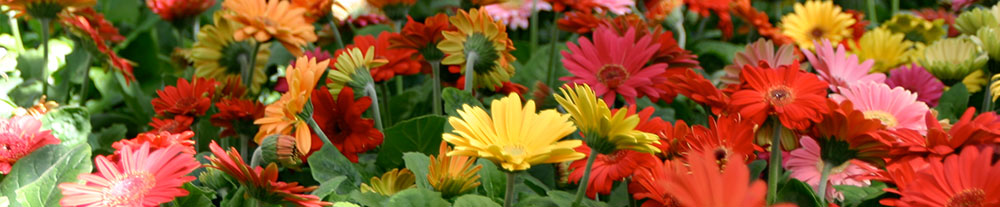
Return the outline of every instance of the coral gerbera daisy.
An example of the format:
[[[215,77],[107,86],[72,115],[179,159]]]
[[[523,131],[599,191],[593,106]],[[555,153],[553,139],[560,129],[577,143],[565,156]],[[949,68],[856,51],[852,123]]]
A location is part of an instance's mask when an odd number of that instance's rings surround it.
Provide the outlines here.
[[[743,67],[748,65],[756,67],[765,64],[769,68],[777,68],[783,66],[790,65],[798,60],[795,54],[794,46],[790,44],[781,45],[776,51],[773,41],[761,38],[755,42],[746,46],[744,51],[736,53],[732,61],[733,65],[729,65],[724,68],[726,73],[721,79],[722,82],[728,84],[740,84],[740,73]]]
[[[233,12],[224,14],[226,18],[244,25],[244,27],[236,30],[233,35],[236,41],[242,41],[251,37],[258,42],[265,42],[269,41],[273,38],[278,40],[289,52],[295,56],[301,56],[303,51],[301,47],[309,43],[317,40],[314,26],[306,20],[305,14],[306,10],[293,5],[288,1],[244,0],[225,0],[222,7]]]
[[[59,144],[60,140],[53,136],[50,130],[41,130],[42,124],[39,120],[31,116],[15,116],[9,119],[0,119],[0,149],[0,175],[6,174],[10,172],[11,168],[19,159],[44,146],[50,144]]]
[[[575,85],[571,89],[569,85],[560,89],[563,95],[555,97],[557,102],[573,117],[573,122],[579,127],[587,145],[598,153],[609,154],[616,150],[629,149],[646,153],[656,153],[660,150],[652,144],[659,143],[659,137],[655,135],[635,129],[641,121],[637,115],[628,113],[628,110],[617,110],[612,112],[604,101],[597,98],[595,93],[587,84],[582,85]]]
[[[567,43],[569,51],[562,51],[562,61],[567,69],[573,76],[564,77],[560,79],[572,83],[579,83],[591,85],[597,94],[602,97],[606,103],[614,104],[617,95],[621,94],[629,104],[634,104],[636,98],[643,96],[658,98],[663,91],[653,86],[655,82],[664,81],[660,75],[665,71],[667,64],[659,63],[648,66],[644,66],[661,45],[652,42],[652,37],[648,35],[640,36],[637,41],[636,29],[630,27],[624,35],[619,35],[611,28],[602,25],[594,32],[592,41],[583,36],[578,40],[579,44]]]
[[[193,140],[194,134],[192,131],[186,131],[178,133],[162,132],[151,132],[141,133],[130,139],[122,139],[111,144],[112,148],[116,150],[114,154],[108,158],[115,161],[114,157],[119,156],[123,156],[121,153],[123,149],[129,148],[136,149],[146,144],[149,145],[150,150],[155,150],[168,148],[172,146],[182,146],[182,152],[187,153],[192,155],[196,154],[195,147],[194,148],[195,141]]]
[[[622,181],[626,178],[632,176],[635,171],[643,169],[653,165],[659,164],[659,160],[652,154],[639,152],[627,149],[617,150],[609,154],[593,153],[590,148],[586,146],[581,146],[576,148],[577,152],[583,153],[589,156],[597,156],[594,161],[591,170],[586,195],[591,198],[595,198],[599,194],[607,195],[611,192],[612,186],[616,181]],[[571,163],[569,167],[572,171],[569,176],[570,183],[579,183],[584,175],[586,168],[586,160],[581,159]]]
[[[147,0],[146,5],[155,13],[159,14],[162,19],[169,21],[177,20],[185,18],[195,18],[200,14],[215,5],[216,1],[214,0]]]
[[[262,43],[257,49],[254,65],[252,71],[244,71],[249,60],[247,57],[252,56],[254,48],[249,41],[236,41],[232,34],[243,27],[238,23],[222,16],[228,11],[220,11],[213,14],[214,25],[203,26],[196,37],[196,41],[187,54],[187,59],[192,62],[195,69],[194,75],[198,77],[212,78],[218,80],[227,80],[233,77],[238,77],[252,79],[247,87],[252,91],[259,91],[262,84],[268,80],[265,71],[270,53],[270,43]]]
[[[158,132],[160,131],[174,133],[178,133],[190,130],[190,126],[193,122],[194,118],[182,115],[177,115],[172,118],[161,119],[154,117],[148,125],[154,128],[150,132]]]
[[[784,161],[783,166],[791,172],[791,177],[806,183],[810,185],[815,190],[817,190],[821,181],[821,172],[826,165],[831,164],[822,160],[820,145],[811,137],[805,136],[799,140],[802,147],[791,152],[789,157]],[[826,198],[831,199],[842,199],[843,195],[832,187],[835,185],[846,185],[863,187],[870,185],[870,181],[864,177],[873,174],[867,170],[875,167],[862,162],[845,162],[837,166],[834,166],[829,173]]]
[[[490,14],[495,20],[505,23],[512,29],[524,29],[528,28],[528,19],[533,13],[532,9],[539,11],[547,11],[552,9],[551,5],[545,1],[527,0],[508,0],[507,2],[489,5],[484,7],[483,10]],[[532,2],[536,2],[538,3],[532,6]]]
[[[939,100],[943,93],[945,85],[941,81],[937,79],[925,69],[919,65],[914,64],[907,66],[902,66],[889,72],[889,76],[884,82],[891,88],[901,87],[918,95],[917,100],[926,103],[929,107],[933,107],[937,105]]]
[[[284,93],[279,100],[265,107],[265,116],[256,120],[255,119],[254,124],[260,125],[260,129],[255,137],[255,142],[260,143],[268,135],[276,134],[291,135],[293,131],[296,138],[297,148],[303,154],[307,154],[312,146],[312,139],[311,132],[307,124],[299,116],[302,112],[313,90],[321,76],[328,69],[329,60],[318,62],[313,58],[305,57],[301,57],[297,59],[296,67],[288,67],[286,71],[286,75],[289,86],[288,92]]]
[[[301,186],[296,182],[287,183],[278,180],[278,168],[275,163],[271,163],[265,168],[258,166],[252,168],[243,162],[243,158],[235,148],[231,148],[225,152],[214,140],[208,145],[214,156],[205,156],[211,164],[208,166],[224,172],[246,188],[243,195],[235,195],[247,198],[254,198],[266,204],[294,205],[295,206],[310,207],[331,206],[331,203],[322,201],[320,198],[314,195],[304,194],[317,188],[316,186],[308,187]]]
[[[451,156],[467,156],[478,157],[490,160],[498,164],[507,171],[517,171],[526,170],[535,164],[564,162],[585,158],[584,154],[572,150],[583,143],[579,140],[559,140],[575,131],[576,127],[569,120],[571,116],[562,114],[552,109],[536,112],[534,100],[529,100],[523,106],[519,95],[511,94],[506,97],[493,101],[491,105],[491,115],[481,108],[464,105],[458,111],[459,117],[449,117],[449,123],[455,130],[443,134],[443,140],[455,145],[455,150],[447,154]]]
[[[346,157],[353,162],[357,162],[359,154],[375,148],[383,142],[383,134],[373,127],[374,121],[362,118],[362,114],[368,109],[371,104],[371,98],[365,97],[355,100],[354,91],[350,88],[345,88],[339,92],[336,101],[325,87],[322,87],[318,90],[312,92],[312,101],[314,106],[323,106],[314,108],[313,118],[330,140],[339,150]],[[321,143],[320,138],[314,133],[312,139],[314,143]],[[316,151],[320,149],[322,145],[316,144],[310,151]]]
[[[446,155],[453,150],[445,141],[442,141],[437,156],[430,156],[430,160],[428,167],[427,181],[434,190],[441,192],[444,197],[453,197],[471,191],[482,184],[478,181],[480,177],[478,173],[482,166],[474,164],[476,160],[471,157],[458,155],[452,156]]]
[[[499,22],[493,20],[485,10],[472,9],[468,12],[462,11],[449,19],[457,30],[443,32],[444,38],[436,47],[447,55],[440,63],[447,65],[459,65],[459,71],[450,71],[467,73],[467,60],[471,58],[474,74],[473,79],[474,88],[480,88],[493,89],[511,78],[515,71],[513,64],[515,58],[510,52],[514,50],[513,42],[507,36],[506,28]]]
[[[782,17],[780,27],[783,33],[791,38],[803,49],[813,49],[814,43],[824,39],[828,39],[835,43],[850,38],[852,30],[849,28],[855,23],[855,19],[849,14],[842,12],[841,7],[837,6],[831,1],[817,1],[809,0],[805,4],[799,3],[794,4],[794,13]]]
[[[872,81],[882,83],[886,75],[879,73],[868,74],[874,62],[873,60],[865,60],[859,64],[858,56],[852,54],[848,55],[847,50],[844,46],[839,44],[835,49],[829,41],[824,39],[823,42],[815,46],[815,54],[805,49],[801,50],[805,55],[818,73],[820,78],[829,83],[831,89],[835,91],[840,87],[846,87],[858,81]]]
[[[193,154],[182,153],[183,147],[177,145],[157,150],[151,150],[149,144],[144,144],[138,148],[127,147],[120,150],[121,157],[116,161],[112,161],[104,156],[97,156],[94,161],[98,173],[82,174],[77,177],[86,182],[82,184],[74,183],[63,183],[58,185],[64,195],[59,205],[68,206],[155,206],[172,201],[176,197],[187,196],[188,192],[181,186],[185,183],[195,180],[195,176],[187,176],[187,174],[198,168],[199,164],[195,159]]]
[[[980,149],[976,147],[967,147],[962,150],[961,154],[949,156],[942,160],[931,160],[928,167],[919,171],[914,179],[901,193],[899,206],[907,207],[914,206],[994,206],[1000,205],[1000,180],[994,178],[1000,175],[1000,164],[993,162],[994,147],[987,147]]]
[[[765,195],[768,188],[763,180],[755,180],[751,182],[749,171],[744,161],[740,159],[728,159],[733,161],[717,164],[715,152],[704,152],[689,154],[686,164],[675,161],[671,165],[675,168],[668,173],[666,193],[672,196],[680,206],[737,206],[760,207],[765,205]]]
[[[176,86],[166,86],[161,90],[157,90],[158,97],[151,101],[153,107],[157,114],[166,116],[175,115],[202,116],[211,106],[211,99],[216,89],[217,83],[211,79],[197,78],[190,82],[182,78],[177,80]]]
[[[895,33],[887,29],[879,27],[864,33],[856,43],[850,41],[851,52],[855,54],[861,59],[874,61],[871,72],[875,72],[884,73],[900,65],[911,61],[911,50],[913,43],[905,39],[903,34],[899,33]]]
[[[742,89],[732,94],[729,109],[740,114],[754,123],[763,124],[768,115],[775,115],[785,127],[792,129],[805,129],[813,122],[819,122],[823,114],[827,113],[828,109],[825,104],[827,92],[827,82],[818,79],[815,75],[800,70],[797,63],[792,65],[771,69],[744,66],[741,75],[741,82],[745,83]]]
[[[915,130],[922,133],[927,131],[927,127],[924,121],[924,116],[929,109],[925,103],[917,101],[917,94],[912,93],[901,87],[891,88],[887,85],[882,83],[868,82],[860,82],[847,87],[840,87],[840,93],[832,95],[831,98],[839,103],[848,100],[854,103],[854,108],[863,112],[866,118],[879,120],[889,129],[894,129],[903,128]]]
[[[398,75],[410,75],[419,73],[422,67],[421,62],[423,58],[420,58],[417,50],[406,48],[390,48],[390,40],[400,35],[398,33],[382,32],[376,37],[369,35],[354,36],[354,44],[336,52],[338,56],[353,47],[364,49],[370,47],[374,47],[374,57],[383,58],[389,61],[384,65],[370,68],[371,75],[374,81],[379,82],[387,81]]]

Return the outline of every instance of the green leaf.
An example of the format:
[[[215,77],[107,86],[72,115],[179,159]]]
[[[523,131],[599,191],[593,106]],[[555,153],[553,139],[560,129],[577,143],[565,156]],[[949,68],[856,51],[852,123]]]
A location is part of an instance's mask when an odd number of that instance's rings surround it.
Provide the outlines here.
[[[757,160],[747,165],[750,171],[750,178],[754,179],[754,180],[758,179],[763,171],[767,166],[767,162],[764,160]]]
[[[139,11],[144,10],[139,8],[139,0],[109,0],[105,1],[101,1],[101,5],[100,10],[106,17],[108,21],[120,23],[125,22],[134,25],[139,17]]]
[[[483,107],[483,104],[468,92],[466,91],[451,87],[447,87],[442,90],[442,98],[445,104],[445,112],[450,116],[458,116],[457,110],[462,108],[463,105],[469,105],[475,107]]]
[[[376,25],[372,25],[361,28],[357,30],[356,31],[356,36],[369,35],[376,36],[382,32],[384,31],[386,32],[390,32],[394,29],[388,25],[384,24],[374,24]]]
[[[811,187],[807,184],[803,182],[796,179],[791,179],[781,187],[778,191],[778,203],[793,203],[798,204],[799,207],[820,207],[824,206],[817,196]]]
[[[421,188],[411,188],[397,193],[392,196],[386,201],[384,206],[399,207],[446,207],[451,205],[447,201],[442,198],[440,193],[432,190]]]
[[[385,169],[389,169],[396,168],[402,164],[401,158],[404,152],[420,152],[426,154],[437,154],[446,118],[438,115],[428,115],[401,122],[385,130],[385,139],[376,159],[376,164]]]
[[[560,207],[571,207],[574,199],[575,198],[575,194],[563,191],[558,191],[555,190],[547,192],[552,201]],[[581,200],[580,206],[593,207],[603,207],[608,205],[606,204],[589,199],[585,197]]]
[[[843,202],[845,207],[860,206],[863,202],[878,198],[886,192],[882,190],[888,186],[886,184],[878,181],[873,181],[871,185],[863,187],[847,185],[837,185],[833,186],[837,191],[843,194],[844,198]]]
[[[963,83],[957,83],[942,94],[938,105],[935,109],[939,112],[938,119],[949,119],[953,122],[957,121],[958,119],[964,112],[968,106],[968,102],[970,94]]]
[[[190,193],[186,196],[176,198],[174,206],[183,207],[216,207],[213,203],[211,198],[215,197],[215,191],[210,189],[205,188],[196,186],[190,183],[185,183],[182,187]]]
[[[482,165],[482,167],[478,173],[480,176],[480,181],[482,184],[480,187],[484,190],[487,197],[494,198],[498,198],[502,199],[505,194],[506,184],[506,174],[500,171],[496,165],[493,162],[486,159],[478,159],[477,162],[478,165]]]
[[[385,119],[382,121],[393,120],[390,122],[386,122],[386,127],[392,127],[404,120],[412,119],[422,115],[429,114],[431,106],[430,103],[430,93],[432,89],[431,81],[425,81],[425,84],[413,86],[398,94],[388,97],[388,106],[382,106],[388,110],[381,113]],[[381,96],[378,98],[385,98]]]
[[[52,112],[46,113],[42,120],[44,130],[45,129],[52,130],[52,134],[61,140],[62,140],[62,145],[71,146],[86,142],[89,134],[91,133],[90,116],[89,112],[85,108],[79,107],[65,107]]]
[[[13,166],[12,170],[0,185],[0,191],[9,198],[15,198],[11,206],[27,206],[31,207],[50,206],[58,206],[62,195],[57,185],[61,183],[75,182],[79,174],[91,172],[92,164],[90,157],[90,145],[82,144],[69,149],[61,145],[48,145],[21,159]]]
[[[427,179],[427,176],[429,172],[429,166],[430,160],[428,156],[418,152],[406,152],[403,156],[406,168],[413,172],[416,178],[416,182],[417,186],[421,188],[432,189]]]
[[[88,144],[91,145],[95,154],[110,154],[114,152],[114,150],[111,146],[114,142],[125,138],[127,131],[127,129],[124,124],[116,123],[111,126],[103,129],[96,133],[90,134],[88,140]]]
[[[387,200],[388,197],[378,193],[370,192],[363,192],[355,190],[356,191],[351,192],[350,196],[351,200],[363,206],[374,207],[379,207],[383,206],[382,202]]]
[[[352,186],[360,186],[362,182],[361,176],[355,168],[353,163],[341,155],[339,151],[334,146],[328,145],[324,145],[321,149],[310,156],[308,160],[313,178],[318,181],[327,181],[339,176],[346,176]]]
[[[500,207],[501,205],[496,203],[490,198],[479,195],[471,194],[467,194],[469,195],[464,195],[457,198],[453,206],[454,207]]]
[[[346,176],[337,176],[333,178],[322,182],[321,182],[320,186],[315,190],[311,194],[321,198],[325,198],[327,196],[336,192],[336,191],[342,184],[347,178]]]
[[[612,190],[607,205],[613,207],[621,207],[628,206],[631,199],[630,198],[631,195],[628,192],[628,184],[630,183],[624,182],[617,182],[615,186]]]

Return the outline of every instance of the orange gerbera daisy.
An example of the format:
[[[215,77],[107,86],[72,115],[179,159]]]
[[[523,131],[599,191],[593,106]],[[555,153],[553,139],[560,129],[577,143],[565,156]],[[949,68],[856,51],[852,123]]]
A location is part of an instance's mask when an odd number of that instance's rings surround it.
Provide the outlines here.
[[[235,148],[225,151],[213,140],[209,146],[214,156],[206,157],[211,163],[210,167],[218,169],[227,174],[241,184],[247,188],[243,197],[251,197],[268,204],[291,204],[296,206],[311,207],[330,206],[332,203],[322,201],[318,196],[305,194],[305,192],[316,190],[316,186],[309,187],[299,186],[297,182],[293,182],[289,183],[278,181],[278,166],[274,163],[270,163],[265,169],[258,166],[251,168],[245,163],[239,153]]]
[[[185,183],[196,179],[186,175],[199,167],[199,163],[195,159],[193,154],[182,153],[184,147],[177,145],[157,150],[150,150],[150,144],[146,143],[137,148],[127,147],[120,150],[120,159],[113,161],[105,156],[97,156],[93,162],[99,173],[82,174],[77,177],[85,183],[63,183],[58,185],[64,195],[59,205],[66,206],[155,206],[172,201],[177,197],[187,196],[188,192],[181,186]]]
[[[196,154],[194,146],[195,142],[192,138],[195,134],[191,131],[186,131],[179,133],[162,132],[153,132],[141,133],[131,139],[124,139],[114,142],[111,146],[116,150],[114,154],[108,157],[112,160],[117,160],[116,156],[122,156],[121,153],[123,149],[130,148],[137,149],[145,144],[149,144],[149,148],[152,150],[164,149],[173,146],[182,146],[181,150],[185,153],[193,155]]]
[[[824,152],[822,159],[827,162],[831,162],[836,166],[851,159],[856,159],[875,164],[879,166],[884,165],[884,158],[888,153],[891,143],[882,138],[884,132],[880,130],[886,129],[878,119],[868,119],[863,112],[854,109],[853,104],[849,101],[844,101],[839,104],[829,99],[827,103],[830,113],[823,115],[823,122],[818,122],[815,128],[815,138]]]
[[[761,180],[751,181],[749,171],[744,161],[738,158],[727,158],[731,162],[717,163],[717,155],[710,151],[689,154],[686,164],[676,161],[671,164],[675,167],[666,179],[666,194],[672,196],[680,206],[700,206],[704,207],[727,206],[736,206],[759,207],[765,206],[766,183]]]
[[[202,116],[211,106],[211,101],[218,83],[211,79],[197,78],[192,82],[188,82],[186,79],[180,78],[177,82],[176,86],[167,86],[162,89],[157,91],[159,97],[152,100],[151,102],[157,114],[163,116],[179,115],[194,116]]]
[[[975,108],[969,107],[956,123],[946,130],[937,121],[936,117],[932,115],[929,111],[925,117],[928,128],[926,136],[922,135],[914,130],[899,130],[894,134],[896,138],[891,154],[894,160],[907,160],[914,157],[933,157],[938,158],[946,156],[955,152],[965,146],[972,146],[995,143],[997,139],[1000,140],[1000,119],[995,112],[989,112],[975,115]]]
[[[302,46],[317,40],[314,26],[306,20],[306,9],[291,5],[289,1],[247,0],[225,0],[223,3],[223,8],[233,11],[225,14],[225,18],[238,22],[245,26],[233,33],[236,41],[242,41],[249,38],[253,38],[258,42],[266,42],[274,38],[278,40],[289,52],[295,56],[301,56],[303,52]]]
[[[996,179],[1000,174],[1000,163],[993,162],[994,152],[994,147],[990,146],[981,149],[974,147],[963,147],[961,154],[949,156],[942,160],[931,160],[927,168],[919,171],[913,181],[905,186],[901,193],[900,202],[896,205],[906,207],[918,207],[945,206],[949,207],[970,206],[1000,206],[1000,179]]]
[[[635,171],[632,181],[628,185],[628,192],[632,195],[635,200],[648,199],[643,202],[643,207],[678,207],[682,206],[674,197],[667,193],[667,189],[671,187],[670,181],[672,175],[676,170],[671,159],[663,163],[655,163],[646,168]]]
[[[632,176],[635,171],[658,164],[659,160],[653,154],[639,152],[627,149],[617,150],[609,154],[594,153],[587,145],[582,145],[574,149],[578,152],[586,154],[589,156],[597,156],[593,163],[587,189],[586,195],[592,199],[596,197],[598,193],[605,195],[610,193],[614,182],[618,181],[622,181],[626,178]],[[586,159],[581,159],[572,162],[569,167],[572,171],[569,176],[570,183],[580,183],[585,172],[586,168]]]
[[[292,5],[302,8],[306,10],[305,14],[305,18],[307,22],[313,22],[324,17],[330,12],[333,5],[333,0],[291,0]]]
[[[674,93],[683,95],[700,104],[710,107],[713,113],[720,114],[728,107],[730,100],[729,96],[724,93],[720,90],[709,80],[702,75],[696,72],[692,69],[685,69],[683,72],[677,73],[668,72],[663,75],[669,80],[656,86],[668,90],[672,90]],[[672,98],[661,98],[672,102]]]
[[[382,31],[376,38],[370,35],[365,35],[355,36],[353,40],[354,44],[337,51],[336,57],[351,48],[357,48],[362,49],[374,47],[376,59],[385,59],[389,62],[381,66],[370,68],[371,75],[374,81],[379,82],[387,81],[393,78],[397,75],[410,75],[419,73],[422,67],[421,62],[424,58],[420,58],[417,50],[406,48],[390,48],[390,39],[396,39],[395,37],[401,35],[396,33]]]
[[[276,134],[291,135],[293,131],[296,139],[297,149],[303,154],[307,154],[312,146],[311,130],[304,120],[300,119],[299,115],[303,110],[317,82],[322,75],[328,68],[329,60],[323,61],[317,63],[316,59],[303,56],[298,58],[294,67],[288,67],[286,71],[286,78],[289,89],[278,101],[266,106],[264,117],[257,119],[254,124],[260,125],[260,129],[255,137],[255,142],[261,143],[266,136]]]
[[[753,143],[754,137],[754,125],[740,119],[740,117],[735,115],[729,116],[720,116],[717,121],[715,118],[709,117],[709,127],[705,127],[701,125],[694,125],[689,136],[685,140],[688,155],[689,154],[710,153],[714,154],[718,162],[724,164],[731,161],[729,158],[737,158],[741,162],[754,159],[756,155],[754,153],[757,148]]]
[[[402,29],[400,35],[395,35],[390,38],[390,48],[404,48],[419,51],[423,58],[430,60],[440,60],[445,55],[435,46],[444,39],[442,32],[443,31],[456,29],[450,23],[446,14],[440,13],[437,15],[425,18],[423,23],[415,21],[411,17],[407,17],[408,21]]]
[[[826,105],[827,83],[818,79],[816,75],[801,71],[798,64],[794,64],[787,66],[783,66],[776,69],[758,68],[750,66],[744,66],[741,75],[742,89],[732,94],[729,110],[740,114],[755,123],[762,124],[769,115],[775,115],[785,127],[800,130],[805,129],[813,122],[819,122],[824,114],[830,111]]]

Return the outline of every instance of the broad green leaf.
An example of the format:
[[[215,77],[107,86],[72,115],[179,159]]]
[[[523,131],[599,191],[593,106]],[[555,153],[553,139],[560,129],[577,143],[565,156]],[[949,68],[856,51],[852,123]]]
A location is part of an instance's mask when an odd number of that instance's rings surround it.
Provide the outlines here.
[[[404,152],[419,152],[427,154],[437,154],[440,145],[443,128],[446,119],[442,116],[436,115],[428,115],[402,122],[385,130],[385,139],[376,159],[376,164],[386,169],[396,168],[402,164],[402,157]]]
[[[813,191],[812,187],[805,183],[796,179],[791,179],[779,188],[778,193],[778,203],[793,203],[798,204],[799,207],[823,207],[822,203]]]
[[[838,192],[842,193],[844,197],[843,202],[845,207],[860,206],[863,202],[877,198],[886,192],[882,190],[888,186],[883,182],[873,181],[871,185],[863,187],[847,185],[837,185],[833,186]]]
[[[462,108],[463,105],[469,105],[475,107],[483,107],[483,104],[479,101],[467,91],[456,89],[458,88],[447,87],[442,90],[442,99],[445,104],[444,108],[446,113],[450,116],[458,116],[457,110]]]
[[[82,144],[69,149],[61,145],[49,145],[42,148],[17,162],[8,176],[0,185],[0,189],[10,198],[15,198],[11,206],[27,206],[31,207],[58,206],[62,195],[57,185],[61,183],[75,182],[79,174],[91,172],[92,164],[90,157],[90,145]]]
[[[498,169],[497,165],[495,165],[492,161],[485,159],[478,159],[477,162],[478,165],[482,165],[482,167],[478,173],[480,176],[480,182],[483,184],[480,186],[485,192],[485,196],[493,198],[498,198],[502,199],[505,194],[506,184],[506,174]]]
[[[457,198],[453,206],[454,207],[500,207],[501,205],[495,202],[490,198],[479,195],[471,194],[467,194],[469,195],[464,195]]]
[[[388,197],[378,193],[370,192],[363,192],[355,190],[355,191],[351,192],[350,197],[352,201],[357,203],[362,206],[373,207],[382,207],[383,205],[382,203],[388,199]]]
[[[430,99],[432,87],[433,87],[428,80],[424,84],[412,86],[402,92],[402,93],[387,97],[380,96],[379,98],[388,98],[388,106],[381,106],[386,109],[383,111],[384,123],[387,128],[392,127],[400,123],[404,120],[410,120],[426,114],[430,114],[431,110]],[[389,84],[390,86],[394,86],[396,84]],[[390,81],[394,83],[396,81]]]
[[[143,10],[139,8],[140,4],[140,0],[107,0],[105,1],[101,1],[100,10],[106,17],[109,21],[121,23],[124,22],[133,25],[136,23],[139,18],[139,12]]]
[[[569,192],[553,190],[548,192],[548,194],[552,201],[560,207],[571,207],[573,201],[575,197],[575,194]],[[605,207],[608,205],[603,203],[588,199],[588,198],[584,197],[580,203],[580,206],[591,207]]]
[[[182,187],[190,193],[186,196],[176,198],[173,206],[182,207],[215,207],[215,204],[213,203],[211,198],[214,198],[216,191],[202,187],[196,186],[190,183],[185,183]]]
[[[115,151],[111,146],[114,142],[125,138],[127,132],[127,128],[123,124],[117,123],[109,127],[103,129],[96,133],[90,134],[88,140],[88,144],[91,145],[95,154],[111,154]]]
[[[321,182],[320,186],[315,190],[311,194],[321,198],[325,198],[327,196],[331,194],[336,193],[336,191],[347,178],[346,176],[337,176],[333,178],[322,182]]]
[[[957,121],[958,119],[967,108],[970,94],[963,83],[957,83],[942,94],[937,107],[935,108],[938,112],[938,119],[949,119],[953,122]]]
[[[429,172],[429,166],[430,160],[428,156],[418,152],[406,152],[403,156],[406,168],[413,172],[415,176],[417,186],[421,188],[432,189],[427,179],[427,176]]]
[[[631,199],[630,200],[631,195],[628,192],[629,183],[625,182],[616,182],[611,192],[609,200],[607,202],[608,206],[613,207],[621,207],[628,206]]]
[[[338,151],[334,146],[328,145],[324,145],[319,151],[313,153],[308,159],[312,174],[314,179],[318,181],[327,181],[339,176],[346,176],[348,181],[351,183],[351,186],[360,186],[362,179],[360,174],[355,168],[354,163],[351,162]]]
[[[440,193],[432,190],[421,188],[412,188],[398,192],[385,201],[385,206],[398,207],[446,207],[451,205],[447,201],[442,198]]]
[[[747,165],[750,171],[750,178],[754,180],[758,179],[760,175],[767,166],[767,161],[763,160],[757,160]]]
[[[42,119],[43,127],[45,129],[51,130],[53,135],[62,140],[62,145],[70,146],[71,147],[81,143],[86,143],[88,136],[91,132],[90,118],[90,114],[85,108],[79,107],[64,107],[46,114]]]

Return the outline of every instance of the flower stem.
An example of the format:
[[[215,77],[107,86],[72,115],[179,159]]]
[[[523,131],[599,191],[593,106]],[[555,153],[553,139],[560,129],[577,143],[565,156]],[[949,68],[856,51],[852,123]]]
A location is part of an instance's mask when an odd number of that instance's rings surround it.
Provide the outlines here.
[[[768,182],[768,192],[767,197],[770,204],[773,204],[777,202],[777,185],[780,178],[781,172],[781,168],[780,164],[781,160],[781,132],[782,124],[776,119],[772,119],[774,127],[773,130],[771,146],[770,159],[768,177],[767,184]]]
[[[474,51],[470,51],[466,56],[465,82],[465,91],[469,92],[471,94],[474,90],[474,83],[474,74],[475,72],[474,68],[474,64],[477,58],[478,58],[478,54]]]
[[[986,74],[985,76],[988,80],[987,84],[984,91],[983,102],[980,112],[981,113],[985,112],[992,111],[993,107],[992,105],[993,101],[992,96],[993,96],[992,92],[992,85],[994,84],[994,80],[992,72],[998,70],[1000,66],[1000,62],[993,60],[988,61],[986,70],[984,70]]]
[[[372,100],[372,104],[373,116],[375,120],[375,126],[380,132],[384,132],[383,124],[379,106],[379,100],[373,83],[371,82],[365,85],[364,89],[369,96]]]
[[[248,64],[244,66],[242,71],[241,69],[241,74],[242,82],[246,88],[252,88],[251,86],[253,79],[258,52],[259,48],[261,47],[261,43],[256,41],[251,41],[253,45],[253,49],[250,54],[247,60],[242,62],[248,62]]]
[[[200,31],[200,21],[198,17],[194,17],[192,31],[192,40],[197,40],[197,35]]]
[[[15,13],[11,10],[8,14],[9,22],[13,35],[16,41],[15,42],[16,52],[20,53],[24,51],[24,47],[19,29],[19,24],[18,26],[17,18],[14,18]]]
[[[237,138],[240,145],[239,152],[242,156],[245,156],[247,152],[248,142],[248,140],[254,139],[253,138],[241,133],[237,133],[239,137]]]
[[[556,84],[557,80],[556,75],[556,63],[559,56],[556,54],[556,50],[558,41],[558,35],[559,31],[556,25],[559,18],[558,13],[555,13],[552,24],[550,29],[551,37],[550,41],[551,43],[551,47],[549,51],[549,55],[550,55],[548,71],[545,84],[546,84],[550,87],[557,87]]]
[[[433,87],[433,113],[437,115],[442,114],[443,109],[442,102],[442,98],[440,70],[440,60],[434,60],[429,62],[432,69],[433,81],[432,85]]]
[[[250,167],[253,168],[260,166],[262,151],[261,146],[258,146],[254,151],[252,157],[251,155]]]
[[[870,25],[873,26],[878,26],[878,21],[877,17],[875,0],[867,0],[867,11],[870,21]]]
[[[335,49],[340,49],[344,47],[343,41],[340,33],[336,23],[336,17],[332,16],[332,14],[331,13],[329,24],[335,40],[334,43]]]
[[[49,77],[48,63],[49,53],[49,24],[51,20],[47,18],[39,18],[41,25],[41,33],[43,48],[42,71],[42,82],[43,86],[42,95],[46,96],[48,91],[49,85],[48,81]]]
[[[896,14],[897,11],[898,13],[899,7],[899,0],[891,0],[891,14]]]
[[[829,162],[823,161],[823,168],[821,174],[820,182],[819,184],[818,195],[821,202],[825,203],[827,202],[826,198],[826,194],[828,183],[829,175],[833,167]]]
[[[532,4],[531,9],[532,14],[530,20],[530,52],[535,53],[538,45],[538,16],[539,12],[537,8],[538,0],[532,0]]]
[[[678,45],[681,49],[685,49],[686,45],[686,31],[683,25],[683,20],[680,20],[671,25],[677,31],[678,37],[677,39]]]
[[[508,171],[507,173],[506,171],[507,176],[504,201],[504,207],[509,207],[513,206],[514,202],[514,186],[516,178],[515,174],[517,173]]]
[[[580,181],[580,185],[578,187],[574,200],[571,205],[575,207],[579,205],[585,194],[592,169],[592,166],[596,158],[596,151],[592,150],[590,156],[589,154],[587,160],[585,169],[584,174]]]

